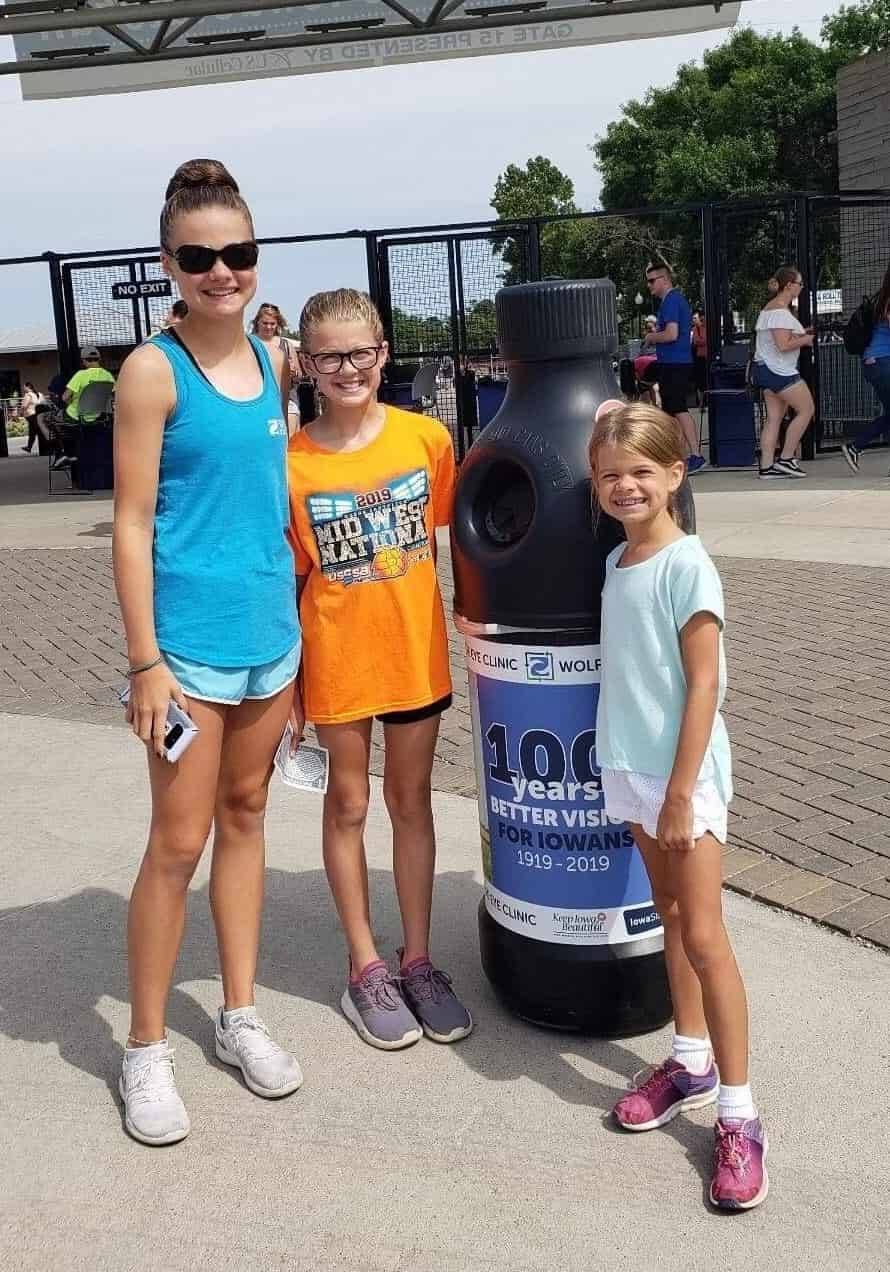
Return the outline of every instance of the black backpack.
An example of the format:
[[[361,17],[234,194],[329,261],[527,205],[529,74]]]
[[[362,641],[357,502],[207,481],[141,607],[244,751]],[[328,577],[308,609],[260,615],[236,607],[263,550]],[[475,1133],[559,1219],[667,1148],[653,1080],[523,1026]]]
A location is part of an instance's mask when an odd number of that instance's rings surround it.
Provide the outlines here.
[[[862,357],[872,338],[875,322],[875,297],[864,296],[859,306],[852,314],[843,330],[842,336],[844,345],[847,352],[852,355]]]

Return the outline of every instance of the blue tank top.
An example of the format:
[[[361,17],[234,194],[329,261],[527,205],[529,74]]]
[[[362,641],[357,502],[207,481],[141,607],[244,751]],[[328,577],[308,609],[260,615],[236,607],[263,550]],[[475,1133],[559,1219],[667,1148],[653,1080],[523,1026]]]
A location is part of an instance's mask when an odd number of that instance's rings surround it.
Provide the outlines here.
[[[260,396],[248,401],[232,401],[214,388],[174,336],[162,332],[150,341],[164,353],[174,371],[177,404],[166,422],[160,459],[154,540],[154,608],[157,639],[160,649],[209,665],[224,667],[257,666],[277,659],[295,645],[300,636],[293,557],[286,535],[289,521],[286,468],[287,428],[281,409],[280,391],[266,350],[260,341],[250,338],[264,376]]]

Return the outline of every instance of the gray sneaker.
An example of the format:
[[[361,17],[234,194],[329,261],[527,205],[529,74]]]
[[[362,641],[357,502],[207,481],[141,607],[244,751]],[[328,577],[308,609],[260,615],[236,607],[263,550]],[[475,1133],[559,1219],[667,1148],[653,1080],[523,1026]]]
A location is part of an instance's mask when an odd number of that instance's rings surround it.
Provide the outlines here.
[[[366,967],[360,980],[354,983],[350,977],[341,1000],[341,1007],[346,1017],[365,1041],[375,1047],[385,1050],[396,1050],[412,1045],[421,1039],[423,1031],[403,999],[398,983],[391,975],[385,963],[378,961]]]
[[[220,1008],[215,1027],[216,1056],[225,1064],[240,1068],[245,1084],[253,1093],[265,1098],[279,1098],[292,1093],[302,1085],[303,1075],[296,1058],[272,1040],[265,1025],[258,1017],[254,1007],[245,1007],[224,1014]]]
[[[441,1043],[451,1043],[466,1037],[473,1029],[472,1017],[454,993],[450,976],[434,966],[429,959],[416,960],[401,972],[399,978],[405,999],[417,1017],[427,1037]]]
[[[190,1133],[190,1121],[175,1086],[173,1052],[165,1040],[148,1046],[125,1049],[119,1083],[119,1092],[124,1104],[126,1130],[135,1139],[147,1145],[166,1145],[181,1141]]]

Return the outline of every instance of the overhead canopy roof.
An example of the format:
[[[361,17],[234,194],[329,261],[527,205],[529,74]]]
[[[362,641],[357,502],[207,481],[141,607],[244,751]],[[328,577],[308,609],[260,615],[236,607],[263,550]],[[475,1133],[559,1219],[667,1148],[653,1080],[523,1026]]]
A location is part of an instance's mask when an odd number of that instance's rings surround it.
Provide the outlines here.
[[[744,0],[321,0],[12,0],[0,9],[0,33],[14,37],[16,62],[0,63],[0,74],[20,74],[24,98],[86,95],[491,54],[528,51],[680,34],[732,26]]]

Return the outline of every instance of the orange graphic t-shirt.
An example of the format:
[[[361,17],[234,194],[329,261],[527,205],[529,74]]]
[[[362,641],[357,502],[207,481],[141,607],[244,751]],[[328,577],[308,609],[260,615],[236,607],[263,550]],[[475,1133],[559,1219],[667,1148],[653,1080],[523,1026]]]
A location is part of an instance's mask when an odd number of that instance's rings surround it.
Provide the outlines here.
[[[291,534],[297,576],[306,576],[300,602],[303,637],[303,695],[307,720],[322,724],[343,723],[384,713],[421,708],[451,693],[446,625],[434,560],[435,528],[449,523],[455,474],[452,439],[440,421],[387,406],[383,428],[373,442],[356,452],[340,453],[321,448],[301,430],[292,437],[288,452]]]

